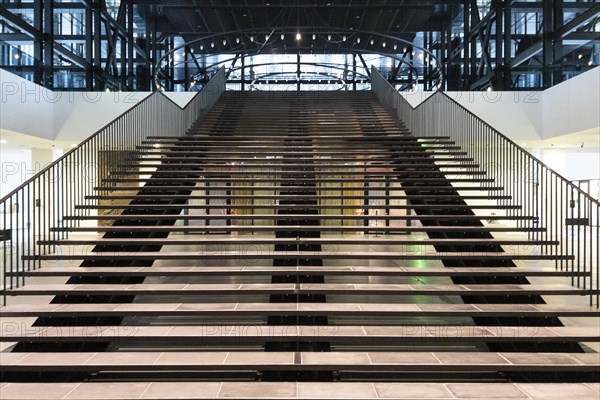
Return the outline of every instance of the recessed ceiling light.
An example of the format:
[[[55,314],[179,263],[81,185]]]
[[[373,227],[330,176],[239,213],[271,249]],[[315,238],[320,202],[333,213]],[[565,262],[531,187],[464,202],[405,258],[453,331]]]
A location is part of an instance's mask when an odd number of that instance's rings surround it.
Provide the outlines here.
[[[300,33],[297,33],[295,37],[297,41],[301,40],[302,37]]]

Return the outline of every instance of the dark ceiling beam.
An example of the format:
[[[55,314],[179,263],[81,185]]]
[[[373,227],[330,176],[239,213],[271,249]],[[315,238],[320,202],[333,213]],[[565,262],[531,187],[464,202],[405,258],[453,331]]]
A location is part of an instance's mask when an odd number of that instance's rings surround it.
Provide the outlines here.
[[[298,8],[323,9],[347,9],[349,8],[362,9],[366,8],[371,9],[400,9],[409,8],[413,9],[417,8],[430,9],[432,6],[431,1],[426,2],[430,4],[424,5],[422,1],[411,3],[394,3],[386,5],[376,4],[365,4],[360,2],[347,4],[332,4],[328,6],[327,4],[301,3],[299,6],[296,2],[286,2],[286,4],[280,4],[268,6],[264,4],[234,4],[230,5],[226,4],[206,4],[198,6],[190,4],[169,4],[161,1],[155,2],[149,1],[148,5],[158,5],[164,9],[174,8],[181,9],[193,8],[202,9],[230,9],[234,8],[243,9],[294,9]],[[455,0],[453,4],[461,4],[461,1]],[[445,1],[439,0],[440,3],[446,3]]]
[[[225,32],[229,30],[227,29],[226,29],[223,23],[221,12],[217,12],[217,21],[219,25],[221,32]],[[216,43],[216,47],[222,47],[221,44],[222,43]],[[210,0],[211,5],[215,4],[214,3],[214,0]],[[226,11],[228,10],[223,10]]]
[[[240,30],[241,29],[240,26],[238,19],[235,13],[232,13],[232,17],[236,30]],[[248,52],[247,47],[245,43],[245,41],[244,40],[241,44],[244,50],[244,52]],[[228,4],[230,4],[230,0],[227,0]]]

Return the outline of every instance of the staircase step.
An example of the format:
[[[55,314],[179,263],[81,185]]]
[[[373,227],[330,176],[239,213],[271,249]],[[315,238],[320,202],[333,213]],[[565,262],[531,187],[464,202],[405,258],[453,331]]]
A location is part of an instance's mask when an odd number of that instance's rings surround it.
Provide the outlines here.
[[[245,226],[229,225],[223,226],[219,225],[185,226],[159,225],[149,225],[143,226],[137,225],[135,226],[108,226],[86,227],[79,226],[69,227],[54,227],[49,230],[56,232],[72,231],[77,232],[214,232],[278,232],[282,231],[289,232],[361,232],[365,231],[374,232],[476,232],[543,232],[546,228],[538,227],[507,227],[489,225],[485,226],[458,226],[454,225],[442,226],[407,226],[397,227],[375,226],[321,226],[299,225],[251,225]],[[118,214],[112,218],[118,220]],[[200,221],[202,216],[197,216]]]
[[[235,267],[225,266],[180,267],[176,266],[162,267],[117,267],[113,266],[75,267],[49,267],[45,266],[40,269],[10,273],[6,275],[35,276],[138,276],[142,277],[151,276],[291,276],[394,276],[401,277],[424,276],[468,277],[475,276],[502,277],[535,276],[555,277],[560,276],[589,276],[590,272],[562,270],[537,266],[533,267],[484,267],[480,268],[464,267],[455,268],[445,267],[383,267],[361,266],[307,267],[242,266]]]
[[[199,182],[209,182],[212,178],[203,176],[198,178],[198,175],[205,173],[206,164],[190,163],[183,161],[189,158],[182,158],[181,162],[171,157],[167,160],[164,158],[152,158],[148,157],[140,160],[140,162],[121,164],[125,170],[111,172],[111,176],[138,174],[152,174],[153,176],[174,174],[194,176],[194,179],[199,179]],[[458,175],[463,176],[485,175],[486,171],[474,171],[472,168],[467,170],[448,170],[445,166],[443,171],[435,169],[416,172],[409,170],[401,170],[395,171],[390,175],[396,176],[411,176],[418,175],[422,177],[426,180],[433,177]],[[226,179],[232,182],[254,181],[259,182],[279,182],[283,179],[278,176],[266,177],[239,178],[236,176],[232,176]],[[343,178],[336,177],[327,179],[319,177],[313,178],[306,177],[302,181],[311,182],[346,182]],[[370,182],[399,182],[396,178],[383,179],[378,176],[381,175],[390,176],[387,172],[381,172],[372,178],[366,180]],[[126,170],[133,168],[161,168],[156,171],[141,171],[140,170],[130,171]],[[355,175],[356,171],[351,172],[339,172],[336,176],[342,176]],[[346,181],[349,182],[363,182],[366,178],[354,178]],[[354,166],[353,169],[364,169],[362,166]],[[169,162],[151,164],[157,161],[167,161]],[[306,164],[307,167],[314,168],[311,164]],[[198,168],[183,170],[181,168]],[[256,166],[259,164],[247,164]],[[214,168],[224,168],[222,166]],[[236,175],[231,172],[230,175]]]
[[[153,204],[113,204],[91,205],[79,205],[74,208],[79,209],[147,209],[162,210],[175,209],[179,210],[184,209],[216,209],[221,210],[235,208],[290,210],[325,210],[329,209],[340,210],[354,210],[358,209],[365,210],[419,210],[423,209],[430,210],[450,210],[463,211],[467,209],[516,210],[523,208],[518,205],[504,205],[482,204],[473,205],[447,204],[437,204],[433,205],[425,204],[401,204],[379,205],[359,205],[341,204],[337,205],[317,204],[313,205],[301,204],[253,204],[249,205],[235,204],[226,205],[218,204],[208,204],[204,205],[194,204]]]
[[[128,251],[88,252],[79,254],[67,253],[27,255],[23,256],[23,260],[174,260],[196,260],[235,259],[239,260],[248,259],[281,259],[306,260],[310,259],[323,260],[349,259],[354,260],[477,260],[571,260],[575,258],[569,255],[549,254],[533,254],[529,251],[521,253],[517,250],[510,252],[469,252],[465,251],[453,252],[440,252],[421,250],[402,252],[388,251],[384,252],[378,251],[340,251],[336,249],[329,249],[325,251],[252,251],[246,250],[234,251],[215,249],[208,249],[204,251],[172,252],[162,251],[158,252]]]
[[[19,341],[36,342],[93,342],[106,341],[123,343],[149,340],[155,346],[177,343],[177,346],[195,345],[224,344],[231,342],[238,344],[253,345],[277,341],[323,341],[337,344],[377,346],[383,343],[387,345],[401,345],[411,341],[442,343],[482,341],[489,342],[527,343],[552,342],[600,342],[600,333],[596,327],[583,327],[487,326],[404,325],[400,326],[304,325],[281,325],[277,326],[259,325],[186,325],[172,326],[168,325],[152,326],[121,325],[115,326],[29,326],[21,325],[2,330],[0,334],[0,341],[9,342]]]
[[[257,370],[263,371],[274,370],[315,371],[371,371],[420,372],[527,371],[547,371],[594,372],[600,368],[600,360],[596,354],[534,353],[456,352],[271,352],[198,352],[188,351],[166,352],[132,352],[121,351],[117,352],[4,353],[0,371],[75,371],[79,372],[120,371],[217,371],[223,372]]]
[[[363,318],[392,317],[515,317],[519,318],[538,317],[600,317],[600,308],[589,306],[533,304],[451,304],[439,303],[417,304],[378,303],[201,303],[93,303],[71,304],[17,304],[0,307],[0,312],[3,317],[105,317],[192,316],[231,317],[282,316],[298,316],[359,317]]]
[[[188,399],[205,400],[224,399],[249,400],[266,399],[265,395],[290,400],[315,400],[317,394],[328,399],[342,399],[359,398],[365,400],[377,399],[398,400],[412,400],[419,398],[433,400],[460,399],[458,400],[474,399],[474,395],[484,396],[492,395],[496,398],[521,398],[533,400],[549,400],[548,393],[552,393],[554,399],[567,399],[574,395],[580,400],[597,400],[600,391],[598,383],[524,383],[494,382],[490,383],[474,382],[325,382],[250,382],[215,381],[207,382],[174,381],[165,382],[144,380],[137,382],[85,382],[47,383],[8,383],[2,387],[3,400],[19,400],[35,398],[37,400],[62,399],[69,400],[96,399],[100,393],[107,398],[118,398],[122,400],[150,399],[157,400],[177,400]]]
[[[432,221],[495,220],[534,221],[537,217],[517,215],[455,215],[451,214],[429,215],[367,215],[345,214],[235,214],[217,214],[195,215],[187,215],[186,214],[130,214],[108,215],[84,215],[66,216],[62,218],[66,220],[143,220],[148,221],[172,219],[181,220],[196,220],[201,219],[206,220],[221,219],[242,220],[271,219],[280,221],[291,220],[313,221],[332,220],[342,220],[346,221],[370,219],[371,220],[394,220],[417,221]],[[246,208],[252,208],[249,204]]]
[[[28,285],[3,291],[7,295],[115,295],[173,295],[182,296],[205,295],[234,295],[238,296],[263,294],[268,295],[282,294],[301,295],[323,294],[328,295],[384,295],[405,296],[428,295],[440,296],[445,295],[467,295],[471,296],[503,295],[582,295],[589,294],[589,290],[580,289],[569,285],[535,285],[531,284],[521,285],[512,284],[468,285],[432,285],[420,284],[416,285],[400,284],[331,284],[258,283],[224,284],[217,283],[211,284],[166,284],[96,284]]]
[[[391,245],[414,246],[436,246],[440,245],[449,246],[494,245],[532,246],[537,245],[558,245],[559,241],[516,239],[496,239],[492,238],[474,239],[436,239],[398,239],[375,237],[354,237],[324,238],[268,238],[234,237],[169,238],[167,241],[163,238],[122,238],[76,239],[40,240],[37,244],[46,245],[112,245],[193,245],[268,245],[282,244],[286,245],[315,244],[329,245],[333,244],[348,245]]]

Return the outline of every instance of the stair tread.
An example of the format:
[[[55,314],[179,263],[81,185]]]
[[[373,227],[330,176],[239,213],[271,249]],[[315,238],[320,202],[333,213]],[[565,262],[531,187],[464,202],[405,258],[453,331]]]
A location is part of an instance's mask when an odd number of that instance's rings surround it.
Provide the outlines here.
[[[421,260],[444,259],[465,260],[483,259],[490,260],[496,259],[505,260],[571,260],[574,256],[557,254],[532,254],[525,252],[476,252],[468,251],[448,252],[424,251],[404,252],[388,251],[384,252],[378,251],[341,251],[333,248],[328,251],[260,251],[207,249],[206,251],[162,251],[158,252],[130,251],[117,251],[73,253],[65,254],[43,254],[22,256],[24,260],[39,259],[43,260],[78,259],[153,259],[157,260],[164,259],[224,259],[228,258],[245,259],[372,259]]]
[[[0,371],[56,370],[97,371],[149,370],[156,371],[161,370],[192,371],[197,370],[275,370],[281,369],[296,370],[411,371],[417,369],[431,371],[471,371],[475,368],[479,371],[547,371],[551,370],[588,371],[600,368],[600,359],[597,354],[565,353],[514,353],[474,352],[294,352],[219,352],[215,351],[139,352],[92,352],[4,353]]]
[[[87,326],[30,326],[22,325],[0,332],[0,341],[32,340],[41,341],[97,341],[108,337],[111,341],[120,340],[155,339],[174,340],[195,339],[197,343],[228,338],[235,340],[242,338],[263,341],[278,341],[286,339],[304,341],[321,340],[331,342],[348,341],[356,338],[363,343],[367,339],[373,341],[416,338],[422,340],[451,341],[477,339],[484,339],[488,341],[507,341],[522,342],[544,340],[564,340],[596,342],[600,340],[600,331],[595,327],[553,327],[519,326],[415,325],[403,325],[399,326],[379,325],[358,326],[352,325],[254,325],[250,328],[245,324],[212,325],[166,325],[156,326],[121,325],[113,326],[106,325],[93,327]]]
[[[442,267],[437,268],[405,267],[340,266],[330,267],[285,267],[263,266],[241,266],[237,267],[225,266],[209,267],[205,266],[195,267],[191,266],[183,267],[117,267],[113,266],[99,267],[44,267],[40,269],[25,271],[24,274],[30,276],[54,276],[89,275],[128,275],[151,276],[241,275],[272,275],[295,274],[320,275],[382,275],[403,276],[507,276],[560,276],[589,275],[589,272],[563,271],[552,268],[528,267],[491,267],[483,268],[462,267],[458,268]]]
[[[197,399],[201,400],[234,398],[238,400],[250,400],[265,399],[265,394],[277,395],[280,399],[297,400],[315,400],[315,393],[326,393],[328,399],[347,399],[352,397],[367,400],[384,398],[390,400],[405,400],[419,398],[425,398],[431,400],[444,400],[450,398],[462,400],[473,399],[474,392],[478,394],[477,398],[512,398],[519,397],[535,400],[548,400],[548,392],[559,398],[571,398],[575,396],[581,400],[597,400],[600,391],[598,383],[528,383],[494,382],[490,383],[476,382],[353,382],[241,382],[223,381],[201,382],[179,381],[165,382],[147,380],[136,382],[76,382],[54,383],[7,383],[1,387],[4,400],[14,400],[31,399],[33,394],[38,400],[61,399],[70,400],[88,398],[97,398],[100,392],[107,398],[118,398],[124,400],[144,399],[165,400]]]
[[[190,219],[194,220],[203,219],[232,219],[236,220],[251,219],[266,219],[285,220],[290,219],[313,220],[326,220],[330,219],[341,220],[362,220],[366,219],[373,220],[378,219],[382,220],[386,219],[399,220],[479,220],[536,220],[535,216],[511,215],[467,215],[449,214],[427,215],[387,215],[383,214],[379,215],[333,214],[217,214],[195,215],[169,214],[118,214],[114,215],[82,215],[68,216],[62,217],[66,220],[106,220],[121,219],[152,220],[177,219],[181,220]],[[228,205],[231,208],[245,208],[238,206]],[[249,204],[246,208],[253,208]]]
[[[86,239],[40,240],[38,244],[71,245],[108,244],[124,244],[128,243],[169,245],[202,244],[301,244],[349,244],[392,245],[424,246],[445,245],[461,246],[466,245],[522,245],[526,246],[538,244],[555,245],[560,242],[553,240],[505,239],[490,238],[472,239],[468,238],[459,240],[453,239],[397,239],[373,237],[307,238],[300,237],[294,238],[276,238],[228,237],[172,238],[167,239],[161,238],[110,238]]]
[[[0,307],[0,312],[4,317],[13,316],[82,316],[86,315],[97,316],[153,316],[160,315],[183,316],[189,315],[236,316],[259,315],[263,316],[278,315],[313,315],[374,317],[381,316],[470,316],[478,317],[485,316],[514,316],[519,317],[542,316],[591,316],[596,317],[600,316],[600,309],[590,306],[535,304],[450,304],[442,303],[420,304],[380,303],[180,303],[104,303],[70,304],[13,304]]]
[[[449,232],[453,231],[464,232],[540,232],[545,230],[545,228],[539,227],[511,227],[484,225],[480,226],[458,226],[454,225],[442,226],[405,226],[397,227],[375,226],[333,226],[287,225],[250,225],[246,226],[230,225],[223,226],[219,225],[185,226],[157,225],[149,225],[145,226],[137,225],[133,226],[108,226],[86,227],[57,227],[51,228],[51,231],[78,231],[82,232],[86,231],[90,232],[115,231],[127,232],[144,231],[194,232],[203,231],[320,231],[324,232],[329,231],[355,232],[366,231],[395,231],[418,232]],[[118,219],[118,215],[114,215],[113,219]],[[202,217],[199,215],[197,219],[201,221]],[[370,217],[365,216],[365,219]]]
[[[580,295],[589,293],[589,291],[565,284],[544,285],[530,284],[477,284],[469,285],[441,284],[433,285],[421,284],[417,285],[403,284],[372,284],[330,283],[308,284],[282,283],[242,283],[228,284],[218,283],[196,284],[176,284],[166,283],[156,284],[48,284],[42,285],[30,284],[5,291],[8,295],[17,295],[38,293],[51,294],[82,294],[115,293],[136,295],[137,294],[160,294],[193,295],[206,294],[217,295],[272,294],[351,294],[358,295],[362,294],[427,295],[442,295],[446,294],[467,295],[484,295],[559,294],[571,294]]]

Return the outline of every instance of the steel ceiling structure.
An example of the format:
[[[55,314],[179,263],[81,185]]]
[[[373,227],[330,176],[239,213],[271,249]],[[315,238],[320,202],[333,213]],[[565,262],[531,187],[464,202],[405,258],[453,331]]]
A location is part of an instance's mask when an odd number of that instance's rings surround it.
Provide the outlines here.
[[[343,54],[351,56],[344,75],[349,88],[356,87],[357,80],[368,73],[368,54],[390,55],[391,64],[384,67],[386,75],[400,89],[413,88],[415,84],[433,89],[434,69],[441,68],[446,79],[445,88],[451,90],[520,89],[539,89],[549,87],[600,63],[600,4],[596,1],[541,0],[535,1],[485,0],[291,0],[71,0],[1,0],[0,5],[0,66],[52,89],[121,90],[148,90],[153,88],[152,78],[158,68],[164,68],[165,88],[172,90],[189,90],[210,76],[209,66],[221,59],[233,60],[227,67],[242,72],[235,80],[243,88],[257,78],[250,75],[254,55],[297,55],[299,81],[302,56]],[[419,47],[429,51],[436,59],[436,66],[426,58],[419,66]]]

